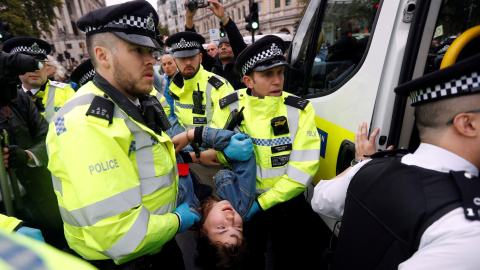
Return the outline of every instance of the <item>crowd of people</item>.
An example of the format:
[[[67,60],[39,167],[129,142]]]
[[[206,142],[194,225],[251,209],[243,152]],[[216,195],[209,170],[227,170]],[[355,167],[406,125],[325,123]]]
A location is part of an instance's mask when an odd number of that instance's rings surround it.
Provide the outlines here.
[[[400,95],[409,95],[416,110],[416,120],[422,142],[416,153],[393,157],[387,155],[406,154],[401,150],[375,151],[376,128],[369,137],[367,123],[360,124],[355,140],[356,158],[348,169],[330,181],[320,181],[315,188],[312,201],[307,201],[305,194],[319,168],[320,140],[315,123],[315,110],[309,101],[283,91],[286,47],[281,38],[269,34],[247,47],[236,25],[217,0],[209,0],[208,8],[223,24],[228,37],[204,47],[205,38],[195,32],[194,21],[196,10],[187,8],[185,31],[174,34],[163,40],[158,34],[159,16],[148,2],[137,0],[93,10],[77,20],[78,29],[85,32],[89,57],[71,73],[72,84],[61,82],[66,70],[50,56],[51,48],[45,40],[31,37],[13,37],[2,44],[3,52],[26,54],[43,64],[43,68],[19,76],[17,97],[1,109],[0,126],[8,132],[10,140],[2,149],[4,163],[11,182],[20,181],[22,207],[16,203],[16,216],[0,216],[0,246],[8,242],[10,255],[22,248],[35,254],[23,263],[28,266],[61,269],[185,269],[184,257],[175,237],[189,230],[194,230],[198,256],[196,262],[201,269],[330,269],[410,269],[431,266],[442,269],[475,269],[479,264],[480,216],[478,180],[480,142],[479,123],[478,56],[400,86],[395,91]],[[319,214],[342,221],[338,242],[324,222]],[[163,49],[160,71],[154,70],[156,51]],[[21,234],[53,246],[43,250],[33,240],[16,237]],[[17,263],[1,252],[0,265]],[[324,61],[329,49],[325,41],[318,56]],[[450,81],[458,82],[462,91],[451,90]],[[439,92],[425,95],[426,88]]]

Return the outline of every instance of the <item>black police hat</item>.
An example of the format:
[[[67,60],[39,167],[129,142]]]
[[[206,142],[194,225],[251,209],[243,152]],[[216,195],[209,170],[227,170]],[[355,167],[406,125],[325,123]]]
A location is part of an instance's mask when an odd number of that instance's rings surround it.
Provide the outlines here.
[[[403,84],[394,89],[396,94],[404,96],[410,96],[411,100],[411,105],[415,106],[452,97],[456,97],[464,95],[476,94],[480,94],[480,54],[473,56],[448,67],[444,68]]]
[[[205,43],[205,38],[195,32],[185,31],[186,32],[181,32],[171,35],[165,42],[167,46],[171,47],[171,52],[173,57],[177,58],[181,58],[190,57],[200,53],[200,49],[203,43]]]
[[[133,44],[153,48],[160,48],[160,45],[156,39],[157,27],[159,20],[158,16],[154,8],[146,0],[138,0],[116,5],[109,6],[94,10],[81,17],[77,22],[78,28],[86,33],[87,37],[93,34],[107,32],[111,32],[121,39]]]
[[[38,60],[43,61],[48,61],[47,55],[51,52],[51,47],[49,43],[41,39],[36,38],[32,37],[16,37],[8,40],[3,43],[2,50],[8,53],[13,53],[20,52],[34,57]]]
[[[78,85],[81,86],[92,80],[96,72],[95,72],[91,59],[88,59],[83,62],[71,73],[70,77],[71,81],[72,81]]]
[[[246,48],[238,55],[235,64],[235,70],[243,76],[251,71],[263,71],[275,67],[288,65],[283,55],[285,50],[285,42],[280,38],[273,35],[267,35]]]

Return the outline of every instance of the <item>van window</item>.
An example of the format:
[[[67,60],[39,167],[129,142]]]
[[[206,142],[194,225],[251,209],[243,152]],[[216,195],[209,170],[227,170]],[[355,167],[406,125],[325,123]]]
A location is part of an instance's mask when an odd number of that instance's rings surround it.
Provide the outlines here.
[[[378,7],[379,0],[357,0],[349,1],[330,0],[311,4],[303,18],[312,10],[323,13],[317,13],[308,24],[299,26],[291,53],[291,65],[293,70],[297,69],[303,78],[297,82],[302,86],[287,85],[286,91],[307,97],[320,94],[328,91],[343,83],[359,64],[366,51]],[[322,5],[322,8],[314,7],[314,5]]]
[[[428,54],[427,61],[425,68],[425,74],[438,70],[444,55],[454,40],[461,34],[472,27],[480,25],[480,0],[474,0],[470,1],[443,1],[440,10]],[[464,58],[470,56],[479,52],[480,38],[477,38],[468,43],[459,55],[456,61],[460,61]]]

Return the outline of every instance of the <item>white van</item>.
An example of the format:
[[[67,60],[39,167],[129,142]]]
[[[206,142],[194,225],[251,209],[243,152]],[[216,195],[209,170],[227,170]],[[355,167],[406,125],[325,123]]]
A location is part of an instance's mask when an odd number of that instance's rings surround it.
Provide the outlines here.
[[[384,149],[389,145],[414,151],[420,143],[414,123],[413,110],[407,98],[396,96],[393,90],[398,85],[438,69],[446,49],[455,45],[452,41],[467,30],[480,24],[480,1],[398,0],[319,0],[310,1],[289,49],[287,59],[290,65],[285,72],[285,85],[284,90],[310,100],[316,111],[315,120],[321,139],[320,167],[314,180],[315,184],[322,179],[330,179],[347,168],[354,157],[354,136],[362,122],[367,121],[371,131],[376,127],[380,127],[380,132],[376,139],[376,148]],[[324,62],[318,58],[323,42],[325,42],[327,53]],[[467,46],[463,51],[479,49],[479,37],[476,41]]]

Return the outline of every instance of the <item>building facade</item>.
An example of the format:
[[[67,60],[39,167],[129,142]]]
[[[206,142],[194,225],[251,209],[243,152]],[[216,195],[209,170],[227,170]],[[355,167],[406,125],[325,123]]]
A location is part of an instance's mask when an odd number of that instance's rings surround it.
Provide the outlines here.
[[[55,8],[55,13],[57,17],[56,23],[52,32],[52,37],[46,36],[45,39],[49,42],[52,47],[52,55],[67,68],[71,68],[74,62],[79,62],[88,55],[86,48],[85,37],[86,39],[85,33],[79,30],[76,25],[78,19],[85,14],[93,10],[106,6],[106,0],[63,0],[64,4],[62,8]]]
[[[289,34],[294,35],[295,24],[299,19],[299,14],[301,13],[302,7],[297,0],[255,0],[258,5],[258,9],[260,26],[256,34],[260,35],[273,34]],[[185,0],[160,0],[157,2],[160,21],[163,25],[167,24],[170,34],[184,31],[185,25]],[[245,37],[252,33],[246,30],[245,16],[249,14],[249,0],[219,0],[223,5],[225,10],[237,25],[241,33]],[[194,18],[195,27],[197,32],[206,38],[206,43],[210,42],[210,29],[219,29],[219,20],[211,11],[205,8],[201,8],[197,12]]]

